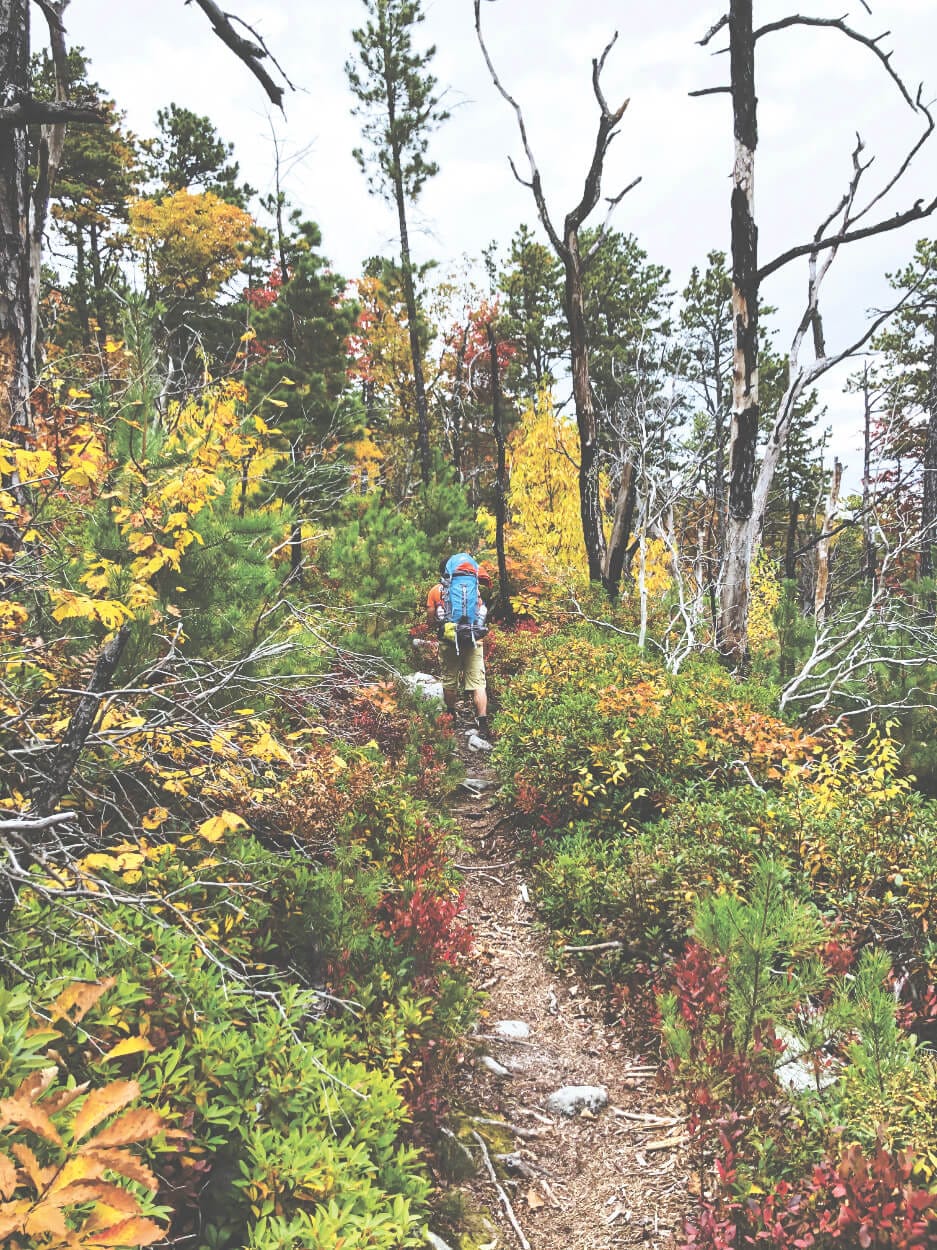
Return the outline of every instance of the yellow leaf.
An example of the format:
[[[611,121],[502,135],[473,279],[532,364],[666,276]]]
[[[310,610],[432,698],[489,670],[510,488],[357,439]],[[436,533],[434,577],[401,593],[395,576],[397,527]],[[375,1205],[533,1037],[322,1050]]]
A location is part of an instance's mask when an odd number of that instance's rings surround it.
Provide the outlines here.
[[[84,399],[91,399],[91,394],[86,391],[82,391],[72,387],[68,391],[68,397],[73,400]]]
[[[103,1055],[100,1062],[108,1062],[114,1059],[130,1054],[152,1052],[155,1048],[145,1037],[129,1037],[120,1041]]]
[[[280,408],[287,408],[288,404],[284,401],[280,400],[270,397],[268,397],[268,402],[273,405]]]
[[[249,827],[246,821],[236,813],[227,810],[204,821],[198,828],[197,833],[205,840],[213,843],[219,841],[226,832]]]

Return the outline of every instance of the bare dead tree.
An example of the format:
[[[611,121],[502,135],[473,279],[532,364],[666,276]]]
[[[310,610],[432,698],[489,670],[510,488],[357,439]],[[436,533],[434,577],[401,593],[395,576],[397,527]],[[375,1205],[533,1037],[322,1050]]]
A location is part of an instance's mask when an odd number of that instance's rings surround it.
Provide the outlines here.
[[[729,9],[700,42],[705,47],[721,30],[729,28],[730,84],[691,93],[695,95],[728,94],[732,97],[735,141],[732,201],[733,304],[735,347],[725,558],[716,643],[726,662],[744,667],[748,656],[747,629],[752,560],[759,540],[770,489],[788,434],[796,401],[804,390],[827,371],[859,350],[886,317],[879,318],[870,330],[840,352],[826,351],[819,302],[822,281],[842,247],[928,217],[937,207],[937,200],[919,201],[903,212],[868,222],[869,214],[898,184],[934,130],[934,121],[920,91],[913,97],[891,64],[891,55],[881,48],[882,35],[872,39],[848,25],[845,18],[827,19],[792,14],[755,29],[752,0],[731,0]],[[872,161],[863,162],[861,139],[853,154],[853,177],[837,208],[825,218],[811,240],[791,246],[765,265],[759,266],[753,193],[755,160],[758,139],[755,52],[758,41],[772,34],[798,27],[828,29],[862,46],[875,56],[911,110],[923,120],[923,129],[897,167],[863,206],[856,203],[860,184]],[[761,465],[756,464],[759,423],[758,380],[758,314],[761,283],[783,267],[802,256],[808,260],[808,292],[805,310],[792,345],[790,381],[773,424]],[[810,365],[800,363],[800,353],[808,331],[812,336],[815,361]]]
[[[608,55],[617,39],[617,32],[592,64],[592,89],[599,107],[599,122],[581,198],[565,216],[561,230],[555,226],[546,201],[541,176],[531,147],[522,110],[500,81],[481,33],[480,0],[474,0],[475,24],[478,41],[494,85],[514,111],[530,172],[529,180],[520,175],[512,158],[509,163],[516,179],[532,193],[540,221],[564,270],[565,288],[564,305],[570,340],[570,356],[573,393],[580,443],[579,480],[581,518],[590,579],[609,586],[609,571],[627,544],[628,534],[622,535],[620,525],[615,531],[616,548],[606,544],[599,494],[600,453],[597,416],[590,378],[588,337],[584,311],[583,276],[587,261],[600,245],[612,212],[626,194],[641,181],[637,177],[614,196],[606,197],[607,216],[587,254],[582,256],[579,232],[600,201],[605,157],[629,102],[625,100],[617,109],[610,108],[599,81]]]
[[[822,626],[826,618],[830,577],[830,561],[835,528],[838,517],[843,468],[841,461],[834,457],[830,486],[821,534],[817,546],[817,567],[814,600],[814,613],[817,624]]]

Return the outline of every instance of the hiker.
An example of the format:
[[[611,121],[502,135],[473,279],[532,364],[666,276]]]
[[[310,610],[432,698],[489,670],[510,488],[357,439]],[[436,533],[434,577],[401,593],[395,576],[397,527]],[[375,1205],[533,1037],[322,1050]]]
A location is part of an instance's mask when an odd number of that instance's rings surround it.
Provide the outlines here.
[[[489,736],[485,666],[482,640],[487,632],[487,609],[480,594],[480,587],[490,588],[491,580],[469,553],[460,553],[440,562],[440,581],[430,590],[427,600],[427,616],[431,628],[435,628],[440,641],[439,653],[445,705],[448,712],[455,715],[460,680],[465,691],[472,693],[477,720],[477,732],[486,740]]]

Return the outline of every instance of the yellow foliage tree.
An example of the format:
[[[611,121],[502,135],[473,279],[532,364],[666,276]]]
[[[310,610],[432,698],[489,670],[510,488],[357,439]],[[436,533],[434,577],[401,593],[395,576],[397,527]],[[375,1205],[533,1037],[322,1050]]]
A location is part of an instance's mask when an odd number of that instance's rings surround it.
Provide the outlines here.
[[[131,238],[143,257],[150,285],[158,294],[211,299],[238,270],[243,252],[251,236],[253,221],[249,213],[209,192],[194,195],[184,190],[159,200],[139,199],[132,203],[130,210]]]
[[[578,435],[575,425],[555,412],[551,394],[543,390],[527,407],[509,441],[510,489],[508,499],[511,516],[511,546],[517,554],[534,564],[578,572],[582,562],[582,532],[578,478]]]

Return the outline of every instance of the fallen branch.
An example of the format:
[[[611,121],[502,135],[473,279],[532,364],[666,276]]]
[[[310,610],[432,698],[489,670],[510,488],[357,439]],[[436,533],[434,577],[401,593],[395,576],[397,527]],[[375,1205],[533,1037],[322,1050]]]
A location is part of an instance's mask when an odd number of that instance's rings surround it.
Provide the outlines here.
[[[564,945],[562,948],[565,952],[570,953],[589,952],[606,950],[623,949],[626,944],[621,941],[608,941],[599,943],[582,945]]]
[[[26,816],[0,821],[0,834],[13,832],[18,833],[39,832],[55,825],[71,820],[77,819],[77,813],[69,810],[38,818]]]
[[[496,1173],[487,1148],[483,1139],[477,1131],[473,1130],[472,1134],[478,1143],[481,1150],[483,1161],[491,1181],[497,1192],[508,1219],[518,1238],[523,1250],[531,1250],[530,1244],[521,1227],[505,1190],[498,1180]]]
[[[478,1124],[505,1129],[510,1131],[519,1138],[532,1140],[540,1137],[544,1130],[536,1129],[530,1129],[505,1121],[482,1117],[472,1117],[472,1122]]]

